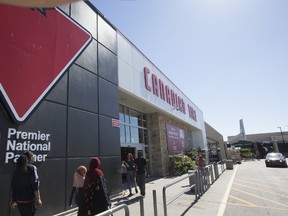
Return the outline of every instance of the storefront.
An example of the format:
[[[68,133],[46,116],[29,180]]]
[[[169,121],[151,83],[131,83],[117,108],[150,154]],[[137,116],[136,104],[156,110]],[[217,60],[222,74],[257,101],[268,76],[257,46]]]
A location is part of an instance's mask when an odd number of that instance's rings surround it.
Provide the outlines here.
[[[110,194],[120,193],[122,187],[121,162],[129,151],[135,155],[142,151],[149,164],[149,175],[162,176],[168,173],[168,155],[182,152],[192,147],[207,149],[206,135],[202,111],[127,39],[99,14],[96,8],[90,2],[77,2],[52,9],[31,9],[0,5],[1,22],[0,47],[1,68],[0,79],[0,156],[1,184],[0,188],[3,198],[0,203],[0,215],[17,215],[16,211],[8,208],[10,193],[9,187],[16,160],[24,151],[29,150],[34,152],[41,182],[40,187],[43,205],[38,211],[38,215],[52,215],[70,209],[67,205],[72,185],[72,179],[75,169],[80,165],[89,166],[90,157],[99,156],[101,160],[101,167],[104,172]]]
[[[207,150],[207,143],[204,120],[202,111],[188,98],[184,95],[178,87],[172,82],[124,36],[117,31],[118,57],[119,91],[120,114],[121,146],[125,151],[127,147],[132,148],[132,152],[136,155],[137,151],[144,151],[144,155],[149,163],[149,174],[156,176],[163,176],[169,174],[169,155],[183,152],[194,147]],[[124,140],[124,135],[129,137],[129,132],[131,135],[131,140]],[[125,114],[130,113],[130,123]]]

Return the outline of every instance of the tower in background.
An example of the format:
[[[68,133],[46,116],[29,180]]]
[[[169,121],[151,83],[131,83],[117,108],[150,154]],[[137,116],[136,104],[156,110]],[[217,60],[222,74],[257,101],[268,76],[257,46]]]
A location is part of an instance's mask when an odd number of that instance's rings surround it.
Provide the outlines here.
[[[245,140],[246,141],[247,140],[246,137],[244,126],[243,119],[240,119],[240,140]]]

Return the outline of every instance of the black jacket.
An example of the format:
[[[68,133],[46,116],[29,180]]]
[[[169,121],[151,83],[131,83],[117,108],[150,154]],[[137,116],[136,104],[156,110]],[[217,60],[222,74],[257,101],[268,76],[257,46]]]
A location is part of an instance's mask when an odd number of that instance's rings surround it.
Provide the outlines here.
[[[27,165],[27,170],[25,171],[21,171],[23,170],[16,169],[13,175],[11,183],[12,197],[12,201],[15,202],[31,202],[35,200],[35,191],[39,191],[39,180],[34,166],[30,164]]]

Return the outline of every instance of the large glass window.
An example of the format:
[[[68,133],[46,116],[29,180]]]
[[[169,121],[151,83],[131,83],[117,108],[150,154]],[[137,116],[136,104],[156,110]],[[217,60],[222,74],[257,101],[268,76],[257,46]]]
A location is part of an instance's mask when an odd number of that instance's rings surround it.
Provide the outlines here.
[[[125,142],[127,143],[131,143],[131,139],[130,128],[128,125],[125,125],[125,136],[126,134],[125,138]]]
[[[138,133],[139,129],[140,128],[135,127],[131,127],[131,143],[140,143],[139,140],[139,131]]]
[[[122,105],[119,105],[119,110],[120,130],[120,138],[121,143],[145,143],[145,130],[147,130],[146,125],[146,121],[145,114],[144,114],[140,112],[129,108]]]
[[[121,143],[125,143],[125,126],[122,124],[120,124],[120,141]]]

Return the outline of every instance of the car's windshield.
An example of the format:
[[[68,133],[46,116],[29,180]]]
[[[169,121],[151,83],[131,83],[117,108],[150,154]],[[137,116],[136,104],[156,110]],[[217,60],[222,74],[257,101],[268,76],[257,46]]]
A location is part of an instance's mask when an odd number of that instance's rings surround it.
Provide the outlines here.
[[[282,154],[280,153],[269,153],[267,156],[267,158],[278,158],[282,157]]]

